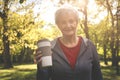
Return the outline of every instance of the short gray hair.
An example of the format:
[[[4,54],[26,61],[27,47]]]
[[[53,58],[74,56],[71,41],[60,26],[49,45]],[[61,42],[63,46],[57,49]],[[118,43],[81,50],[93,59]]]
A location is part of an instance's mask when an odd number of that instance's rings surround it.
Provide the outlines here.
[[[60,15],[62,15],[66,13],[71,12],[74,14],[74,18],[75,16],[77,23],[79,20],[79,15],[77,10],[71,6],[70,6],[66,5],[68,6],[63,6],[56,11],[55,14],[55,23],[57,24],[60,17]]]

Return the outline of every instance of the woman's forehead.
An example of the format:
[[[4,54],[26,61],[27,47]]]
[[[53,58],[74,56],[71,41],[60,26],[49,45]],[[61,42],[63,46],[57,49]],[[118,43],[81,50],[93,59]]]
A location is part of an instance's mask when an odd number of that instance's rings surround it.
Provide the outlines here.
[[[66,18],[70,16],[74,17],[77,21],[78,17],[78,13],[75,9],[71,8],[62,8],[58,10],[57,9],[55,16],[55,20],[56,22],[62,18]]]
[[[70,15],[74,17],[77,15],[73,12],[69,11],[62,11],[64,12],[60,12],[62,13],[56,16],[59,18],[60,17],[70,16]]]
[[[77,15],[77,13],[74,9],[68,8],[62,8],[64,9],[60,9],[56,12],[56,16],[59,15],[70,14],[68,13],[72,14]]]

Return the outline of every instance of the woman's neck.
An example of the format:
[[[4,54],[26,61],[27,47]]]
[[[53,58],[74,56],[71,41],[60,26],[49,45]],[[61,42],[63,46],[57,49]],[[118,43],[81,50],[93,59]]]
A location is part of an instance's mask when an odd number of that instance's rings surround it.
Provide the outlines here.
[[[60,40],[64,45],[68,47],[72,47],[76,46],[79,40],[80,39],[76,36],[64,37],[64,36],[60,38]]]

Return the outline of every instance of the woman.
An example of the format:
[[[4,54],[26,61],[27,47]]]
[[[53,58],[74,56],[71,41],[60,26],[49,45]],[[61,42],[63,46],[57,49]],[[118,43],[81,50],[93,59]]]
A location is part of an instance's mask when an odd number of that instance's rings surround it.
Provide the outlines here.
[[[70,7],[64,7],[59,9],[58,9],[55,14],[55,22],[62,34],[62,36],[57,38],[51,42],[52,46],[52,56],[53,66],[48,68],[43,69],[40,64],[38,65],[37,72],[37,80],[103,80],[102,77],[98,56],[96,49],[93,43],[88,39],[84,38],[80,36],[77,36],[77,30],[79,18],[78,13],[76,10]],[[36,60],[38,60],[39,59],[41,54],[37,52],[36,51],[37,57],[36,55]]]

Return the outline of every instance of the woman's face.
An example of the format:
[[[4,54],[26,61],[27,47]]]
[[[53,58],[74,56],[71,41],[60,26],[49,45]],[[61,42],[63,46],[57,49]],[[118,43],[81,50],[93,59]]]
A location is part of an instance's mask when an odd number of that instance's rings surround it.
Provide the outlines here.
[[[57,25],[61,32],[62,32],[63,36],[71,36],[76,35],[76,32],[78,23],[76,18],[74,14],[70,12],[66,12],[68,13],[64,13],[60,15],[58,20]]]

